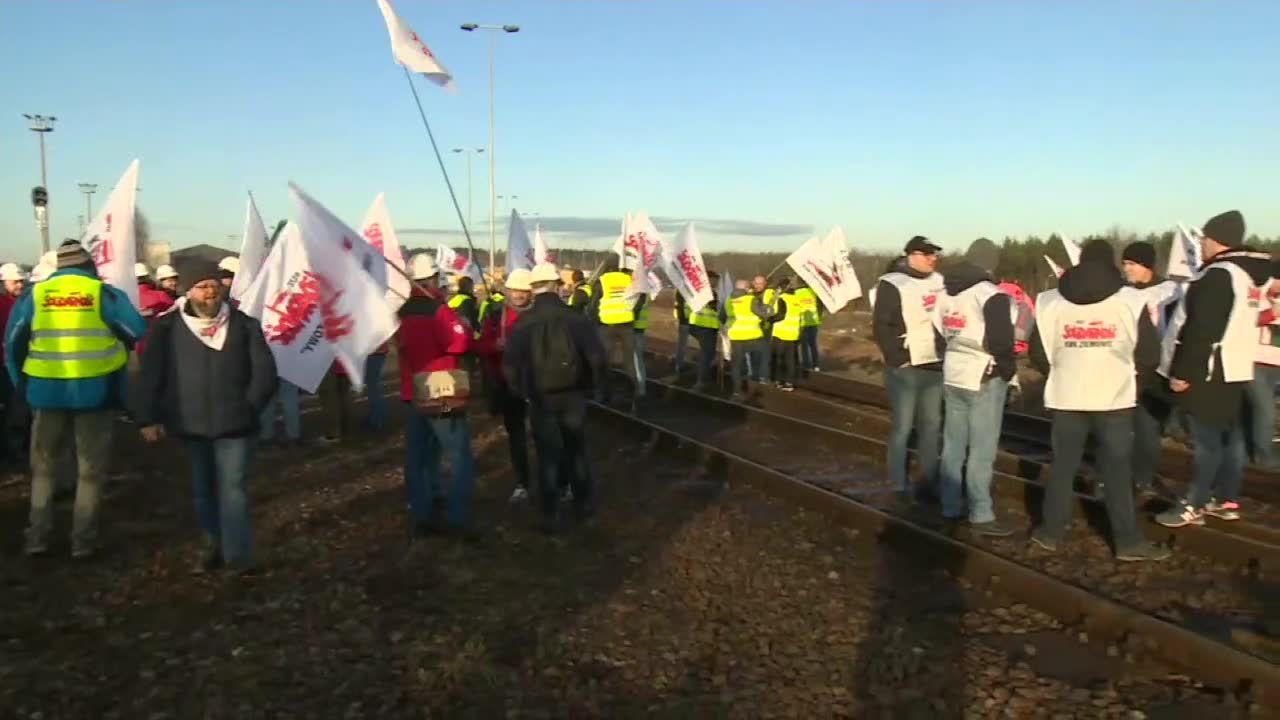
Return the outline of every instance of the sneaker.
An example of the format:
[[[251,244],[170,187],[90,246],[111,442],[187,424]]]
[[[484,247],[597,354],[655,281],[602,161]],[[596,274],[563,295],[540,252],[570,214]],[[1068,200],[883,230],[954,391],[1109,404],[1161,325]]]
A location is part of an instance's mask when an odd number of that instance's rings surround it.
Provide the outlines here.
[[[1156,516],[1156,521],[1165,527],[1178,528],[1190,525],[1204,526],[1203,511],[1193,507],[1185,500],[1181,500],[1172,508]]]
[[[1172,555],[1171,551],[1168,547],[1148,542],[1144,542],[1133,548],[1117,552],[1116,560],[1126,562],[1157,561],[1166,559]]]
[[[1012,527],[997,520],[978,523],[970,523],[971,530],[985,536],[994,537],[1006,537],[1012,535],[1015,531]]]
[[[1056,552],[1059,546],[1057,541],[1045,537],[1039,534],[1033,532],[1030,538],[1030,543],[1042,550],[1050,552]]]
[[[781,391],[786,392],[794,392],[795,388],[794,384],[790,383],[782,383],[780,387]]]
[[[1238,503],[1234,501],[1225,501],[1220,503],[1211,498],[1204,508],[1204,514],[1210,515],[1221,520],[1234,521],[1240,519],[1240,507]]]
[[[747,394],[740,392],[733,392],[729,397],[730,402],[738,403],[742,403],[746,402],[747,398]]]
[[[526,488],[517,486],[514,490],[509,500],[511,504],[517,504],[525,502],[528,500],[528,492]]]
[[[811,367],[811,372],[817,373],[821,372],[821,368],[819,367],[813,367],[812,369]]]

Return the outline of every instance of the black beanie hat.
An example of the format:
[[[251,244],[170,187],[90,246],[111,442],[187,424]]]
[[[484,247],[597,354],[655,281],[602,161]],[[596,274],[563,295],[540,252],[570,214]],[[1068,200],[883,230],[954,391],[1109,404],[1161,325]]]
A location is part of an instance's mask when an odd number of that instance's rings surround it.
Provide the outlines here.
[[[1153,245],[1147,242],[1140,241],[1129,244],[1124,250],[1122,254],[1122,260],[1136,263],[1150,269],[1154,269],[1156,262],[1156,251]]]
[[[1205,223],[1202,230],[1203,235],[1229,248],[1237,248],[1244,245],[1245,229],[1245,222],[1241,213],[1235,209],[1218,215],[1212,218]]]
[[[984,237],[974,241],[965,252],[965,260],[989,273],[993,273],[998,265],[1000,258],[999,248],[990,240]]]
[[[1088,241],[1082,246],[1080,256],[1080,263],[1091,262],[1105,263],[1114,267],[1115,263],[1114,251],[1111,245],[1108,241],[1101,239],[1094,239]]]
[[[181,272],[181,277],[185,286],[189,288],[203,281],[212,279],[220,280],[222,271],[214,262],[198,259],[186,265]]]

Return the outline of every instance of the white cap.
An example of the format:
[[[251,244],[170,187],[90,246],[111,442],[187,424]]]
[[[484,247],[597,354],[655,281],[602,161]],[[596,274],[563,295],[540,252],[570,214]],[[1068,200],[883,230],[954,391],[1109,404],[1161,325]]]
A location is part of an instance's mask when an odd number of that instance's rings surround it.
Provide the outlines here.
[[[57,268],[57,255],[56,251],[51,250],[42,255],[37,264],[42,264],[49,268]]]
[[[426,252],[415,254],[409,261],[409,271],[410,275],[413,280],[422,280],[437,276],[438,270],[435,260]]]
[[[220,261],[217,268],[236,274],[239,272],[240,266],[239,258],[234,256],[227,256]]]
[[[529,282],[533,284],[547,282],[561,282],[561,277],[558,271],[554,265],[550,263],[539,263],[532,269]]]
[[[505,286],[507,290],[530,291],[532,282],[532,273],[528,270],[521,268],[512,271],[506,279]]]
[[[16,263],[6,263],[0,266],[0,281],[17,281],[26,279],[20,268]]]
[[[174,268],[171,265],[165,264],[158,267],[155,274],[155,277],[157,281],[173,278],[177,278],[178,274]]]
[[[33,269],[29,279],[33,284],[41,282],[48,278],[56,269],[56,263],[47,263],[44,257]]]
[[[150,271],[146,264],[138,261],[135,265],[135,278],[144,278],[150,276]]]

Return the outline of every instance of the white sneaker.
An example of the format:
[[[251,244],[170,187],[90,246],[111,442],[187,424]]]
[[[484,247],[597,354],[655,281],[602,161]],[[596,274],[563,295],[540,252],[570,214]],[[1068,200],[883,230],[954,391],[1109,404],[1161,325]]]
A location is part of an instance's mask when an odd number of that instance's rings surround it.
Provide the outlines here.
[[[1234,501],[1227,501],[1220,503],[1215,499],[1211,498],[1204,508],[1204,514],[1210,515],[1222,520],[1232,521],[1241,519],[1239,512],[1240,508],[1238,503]]]
[[[510,503],[515,504],[521,503],[528,500],[528,491],[523,487],[516,487],[510,498]]]
[[[1203,511],[1191,506],[1186,500],[1182,500],[1172,508],[1156,516],[1156,521],[1165,527],[1178,528],[1190,525],[1204,526]]]

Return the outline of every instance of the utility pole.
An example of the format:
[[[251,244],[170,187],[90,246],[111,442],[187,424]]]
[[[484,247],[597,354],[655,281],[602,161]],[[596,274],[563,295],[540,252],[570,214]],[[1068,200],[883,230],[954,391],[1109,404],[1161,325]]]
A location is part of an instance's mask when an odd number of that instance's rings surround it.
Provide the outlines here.
[[[96,192],[98,185],[94,183],[88,183],[82,182],[77,185],[86,198],[86,214],[85,212],[86,223],[92,222],[93,215],[92,210],[92,197]]]
[[[39,188],[43,198],[43,202],[37,202],[33,190],[33,200],[38,228],[41,237],[42,253],[50,250],[47,201],[47,171],[45,145],[45,135],[54,130],[53,125],[57,118],[53,116],[46,116],[35,114],[23,114],[29,123],[29,129],[38,134],[39,139],[41,166],[41,184]]]
[[[467,208],[467,226],[469,230],[473,229],[472,212],[473,185],[472,180],[473,154],[480,154],[485,152],[485,148],[477,148],[473,150],[461,148],[454,148],[452,152],[465,155],[467,167],[467,197],[468,201]]]

